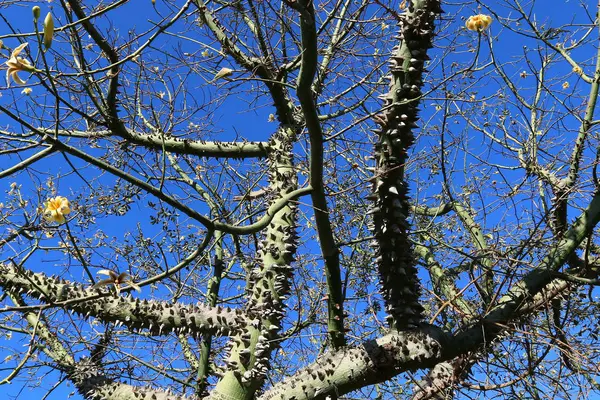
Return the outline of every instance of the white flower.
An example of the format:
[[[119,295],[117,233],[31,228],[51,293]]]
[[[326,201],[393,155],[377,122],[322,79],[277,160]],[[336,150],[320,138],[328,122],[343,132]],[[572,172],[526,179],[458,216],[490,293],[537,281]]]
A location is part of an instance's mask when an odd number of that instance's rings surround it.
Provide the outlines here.
[[[21,71],[32,72],[36,69],[28,62],[30,61],[18,56],[22,51],[29,43],[23,43],[13,50],[10,59],[5,63],[8,67],[6,75],[7,82],[7,86],[10,86],[10,77],[18,84],[25,84],[25,81],[21,80],[17,73]]]
[[[130,287],[134,289],[139,292],[141,292],[141,288],[133,282],[131,277],[128,272],[124,272],[119,274],[111,270],[104,269],[97,272],[98,274],[110,276],[108,278],[98,282],[92,288],[102,287],[100,286],[114,285],[117,294],[119,294],[121,289],[120,285],[124,284],[126,287]]]

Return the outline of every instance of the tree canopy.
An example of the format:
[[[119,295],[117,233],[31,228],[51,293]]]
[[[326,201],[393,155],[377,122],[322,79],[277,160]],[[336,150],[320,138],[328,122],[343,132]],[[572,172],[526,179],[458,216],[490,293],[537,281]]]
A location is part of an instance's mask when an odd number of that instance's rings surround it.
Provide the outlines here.
[[[6,71],[0,99],[0,225],[0,381],[10,398],[151,399],[314,399],[573,398],[594,396],[599,389],[596,287],[600,282],[600,249],[596,226],[600,220],[599,142],[595,114],[600,78],[598,5],[514,0],[447,2],[436,0],[282,0],[200,0],[24,1],[0,0],[0,50]]]

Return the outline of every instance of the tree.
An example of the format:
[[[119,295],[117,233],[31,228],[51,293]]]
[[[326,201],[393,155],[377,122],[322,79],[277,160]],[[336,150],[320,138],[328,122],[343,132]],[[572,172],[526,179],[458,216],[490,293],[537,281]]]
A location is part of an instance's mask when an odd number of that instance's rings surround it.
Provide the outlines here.
[[[548,20],[535,20],[540,5],[510,0],[489,4],[440,4],[439,0],[369,1],[141,1],[88,2],[62,0],[45,10],[29,10],[5,0],[3,55],[7,57],[7,87],[2,98],[1,177],[8,190],[1,208],[2,236],[0,335],[3,341],[2,383],[37,388],[35,393],[63,391],[67,381],[84,399],[289,399],[338,398],[563,397],[587,396],[596,389],[597,324],[594,286],[598,284],[600,246],[594,230],[600,218],[600,196],[596,169],[599,147],[594,116],[600,76],[600,58],[596,53],[598,18],[590,6],[567,4]]]

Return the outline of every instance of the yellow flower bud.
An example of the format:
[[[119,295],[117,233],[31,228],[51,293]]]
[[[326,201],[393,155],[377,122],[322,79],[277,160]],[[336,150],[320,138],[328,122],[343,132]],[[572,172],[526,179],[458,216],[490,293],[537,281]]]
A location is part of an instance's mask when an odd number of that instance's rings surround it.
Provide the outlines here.
[[[40,16],[41,10],[39,6],[35,6],[32,8],[33,18],[34,16],[34,20],[36,23]]]
[[[50,12],[49,12],[46,17],[44,21],[44,32],[43,36],[44,44],[45,48],[48,49],[51,47],[54,31],[54,23],[53,18]]]

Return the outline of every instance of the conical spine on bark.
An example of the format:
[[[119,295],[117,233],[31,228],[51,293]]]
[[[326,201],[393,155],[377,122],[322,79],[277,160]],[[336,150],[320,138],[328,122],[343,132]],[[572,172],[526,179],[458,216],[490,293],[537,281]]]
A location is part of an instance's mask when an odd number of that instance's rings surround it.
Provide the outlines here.
[[[47,304],[60,304],[65,310],[79,314],[85,317],[96,317],[105,322],[113,322],[117,325],[124,325],[133,330],[146,330],[153,335],[166,335],[172,332],[196,336],[205,333],[224,335],[235,333],[245,329],[249,319],[242,310],[222,307],[210,307],[200,303],[194,304],[173,304],[162,301],[142,300],[122,293],[120,295],[98,288],[85,287],[80,284],[14,267],[10,265],[0,264],[0,285],[4,290],[36,298]]]
[[[420,288],[411,244],[408,237],[409,225],[408,221],[409,201],[405,172],[408,148],[414,143],[413,129],[418,119],[418,107],[423,83],[422,78],[425,63],[428,59],[427,52],[432,46],[434,19],[441,11],[439,0],[410,0],[407,12],[400,17],[400,44],[394,48],[388,77],[390,81],[390,91],[382,97],[385,102],[383,112],[373,117],[379,127],[373,131],[379,136],[375,148],[377,163],[373,180],[373,194],[369,197],[376,202],[372,211],[375,242],[375,257],[379,272],[382,293],[391,326],[397,329],[406,329],[416,326],[421,322],[423,309],[419,302]]]

